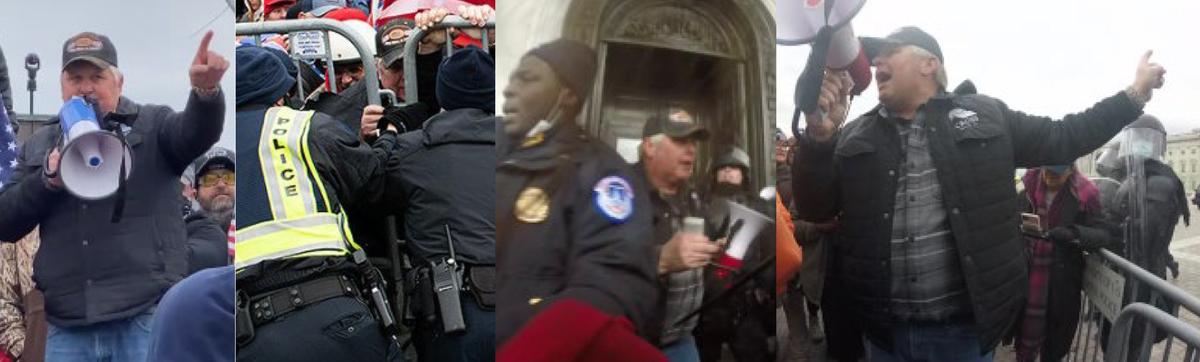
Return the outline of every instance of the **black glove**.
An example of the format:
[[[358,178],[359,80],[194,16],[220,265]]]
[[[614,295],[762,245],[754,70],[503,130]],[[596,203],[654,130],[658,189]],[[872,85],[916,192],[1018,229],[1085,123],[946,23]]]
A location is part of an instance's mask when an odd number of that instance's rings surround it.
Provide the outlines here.
[[[1073,228],[1066,226],[1060,226],[1052,229],[1047,233],[1048,238],[1053,241],[1060,242],[1065,242],[1073,240],[1078,238],[1078,234]]]
[[[384,112],[383,119],[381,122],[381,127],[385,127],[383,123],[395,125],[400,134],[415,130],[421,129],[424,122],[433,115],[427,105],[418,102],[409,105],[388,107]]]

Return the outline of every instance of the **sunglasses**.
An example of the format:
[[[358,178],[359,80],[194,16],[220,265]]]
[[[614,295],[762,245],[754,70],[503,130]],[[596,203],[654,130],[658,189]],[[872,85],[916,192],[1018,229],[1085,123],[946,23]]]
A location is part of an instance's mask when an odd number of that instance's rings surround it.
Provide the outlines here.
[[[200,177],[199,182],[200,186],[215,186],[219,182],[223,182],[227,185],[234,186],[236,182],[235,174],[231,173],[209,173]]]

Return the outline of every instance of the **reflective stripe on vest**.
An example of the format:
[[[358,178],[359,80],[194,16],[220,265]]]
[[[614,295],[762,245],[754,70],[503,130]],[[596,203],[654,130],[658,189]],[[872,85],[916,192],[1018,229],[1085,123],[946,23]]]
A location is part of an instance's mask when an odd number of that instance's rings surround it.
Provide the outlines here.
[[[320,213],[305,217],[294,219],[263,222],[236,232],[237,241],[236,245],[235,268],[240,269],[266,260],[292,257],[326,255],[331,256],[344,255],[348,253],[339,225],[337,216],[329,213]]]
[[[347,255],[350,250],[358,248],[344,222],[344,215],[329,209],[329,200],[308,148],[308,131],[314,112],[300,112],[284,107],[273,107],[266,112],[258,147],[258,155],[272,219],[236,231],[235,268],[240,269],[266,260],[295,257]],[[319,196],[325,208],[318,206]]]

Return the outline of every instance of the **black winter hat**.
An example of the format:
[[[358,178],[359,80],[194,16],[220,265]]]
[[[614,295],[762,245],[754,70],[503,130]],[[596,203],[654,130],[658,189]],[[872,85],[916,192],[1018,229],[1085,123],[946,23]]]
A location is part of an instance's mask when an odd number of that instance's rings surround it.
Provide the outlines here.
[[[473,46],[469,46],[463,49],[456,51],[448,58],[444,60],[438,70],[436,92],[439,103],[446,110],[466,108],[480,109],[490,114],[494,112],[495,97],[494,93],[495,73],[494,62],[490,55],[479,48]]]
[[[240,107],[246,105],[271,105],[284,96],[289,89],[294,86],[296,79],[289,77],[281,61],[267,50],[256,46],[241,46],[236,49],[236,105]]]
[[[527,56],[534,56],[546,62],[554,71],[560,80],[574,93],[581,99],[586,98],[592,87],[596,69],[596,54],[588,45],[575,41],[561,38],[528,51]]]

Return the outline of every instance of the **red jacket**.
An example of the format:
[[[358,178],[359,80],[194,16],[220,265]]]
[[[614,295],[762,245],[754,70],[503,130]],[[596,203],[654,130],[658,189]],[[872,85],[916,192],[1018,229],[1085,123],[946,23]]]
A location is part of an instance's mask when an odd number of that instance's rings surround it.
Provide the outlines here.
[[[655,347],[635,334],[633,325],[627,318],[611,316],[585,303],[572,299],[564,299],[554,303],[524,325],[497,353],[497,362],[577,361],[584,362],[597,361],[667,361],[664,355]]]

